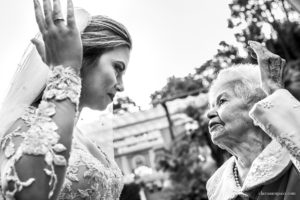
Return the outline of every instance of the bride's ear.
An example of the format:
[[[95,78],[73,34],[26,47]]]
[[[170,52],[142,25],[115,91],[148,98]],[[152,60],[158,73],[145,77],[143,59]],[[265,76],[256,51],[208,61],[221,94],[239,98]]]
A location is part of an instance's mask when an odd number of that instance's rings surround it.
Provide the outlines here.
[[[75,8],[74,12],[75,14],[76,23],[79,31],[80,32],[82,33],[84,30],[89,24],[91,20],[91,16],[85,9],[81,8]]]

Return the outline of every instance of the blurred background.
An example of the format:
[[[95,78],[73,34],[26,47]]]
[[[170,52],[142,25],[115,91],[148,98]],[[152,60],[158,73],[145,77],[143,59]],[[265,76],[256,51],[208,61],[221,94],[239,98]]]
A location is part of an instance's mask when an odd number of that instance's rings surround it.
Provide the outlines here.
[[[124,174],[125,186],[120,199],[163,200],[207,200],[205,184],[214,171],[230,156],[212,143],[208,131],[206,114],[208,107],[207,92],[218,71],[234,64],[245,63],[256,63],[255,56],[248,49],[247,41],[252,40],[264,43],[268,49],[286,59],[287,63],[284,79],[286,88],[290,90],[295,97],[300,98],[300,34],[299,15],[286,0],[229,0],[225,1],[209,0],[191,0],[187,1],[177,0],[128,0],[92,1],[74,0],[75,5],[86,9],[93,14],[103,14],[122,22],[129,30],[133,39],[133,49],[128,70],[125,76],[125,91],[116,97],[111,108],[114,113],[87,110],[82,114],[80,122],[90,137],[106,150],[108,155],[113,156]],[[27,45],[37,32],[31,1],[11,0],[1,4],[0,23],[2,30],[0,34],[1,45],[0,74],[0,99],[3,99],[11,77],[18,64]],[[110,145],[107,141],[114,141]]]

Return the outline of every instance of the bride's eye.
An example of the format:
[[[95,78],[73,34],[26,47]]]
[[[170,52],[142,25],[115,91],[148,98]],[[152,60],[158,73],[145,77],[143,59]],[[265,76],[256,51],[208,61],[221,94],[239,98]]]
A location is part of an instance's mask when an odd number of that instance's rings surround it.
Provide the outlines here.
[[[115,71],[115,75],[118,76],[122,71],[122,69],[120,65],[118,64],[114,64],[113,66]]]
[[[124,70],[124,68],[122,64],[117,62],[113,64],[113,65],[115,72],[116,77],[117,76],[121,74]]]

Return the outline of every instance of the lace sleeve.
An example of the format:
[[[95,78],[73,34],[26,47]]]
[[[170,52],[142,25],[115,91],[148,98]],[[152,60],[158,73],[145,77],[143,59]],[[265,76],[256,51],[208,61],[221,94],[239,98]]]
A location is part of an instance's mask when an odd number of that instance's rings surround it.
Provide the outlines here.
[[[45,174],[48,178],[42,180],[49,180],[49,189],[48,198],[52,197],[57,188],[58,179],[56,171],[56,166],[67,166],[67,161],[66,157],[70,145],[65,145],[61,138],[65,132],[57,130],[65,130],[64,123],[57,123],[54,118],[61,106],[62,101],[68,99],[74,104],[77,110],[79,99],[81,83],[80,79],[71,68],[65,68],[61,66],[55,67],[50,76],[40,104],[37,108],[29,107],[21,119],[23,123],[5,136],[0,140],[1,154],[1,192],[5,199],[15,199],[15,195],[31,185],[35,182],[40,183],[39,176],[28,177],[28,171],[32,172],[30,175],[36,174],[28,167],[32,167],[34,171],[43,170]],[[72,134],[69,134],[69,141],[72,140]],[[44,162],[41,165],[41,157]],[[27,177],[25,181],[23,177]]]
[[[253,107],[249,114],[252,119],[254,120],[254,124],[259,126],[269,135],[289,151],[292,161],[296,168],[300,171],[300,107],[300,102],[291,95],[288,91],[284,89],[280,89],[275,92],[271,95],[257,103]]]

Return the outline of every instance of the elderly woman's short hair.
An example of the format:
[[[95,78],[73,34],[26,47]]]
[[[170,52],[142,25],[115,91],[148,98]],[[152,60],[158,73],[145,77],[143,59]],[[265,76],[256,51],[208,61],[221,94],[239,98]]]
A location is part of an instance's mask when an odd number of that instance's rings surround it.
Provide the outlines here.
[[[211,96],[214,96],[218,89],[223,86],[227,85],[232,88],[236,96],[244,99],[247,104],[252,105],[262,99],[266,97],[266,95],[263,91],[260,86],[260,73],[258,65],[246,64],[241,64],[239,65],[235,65],[224,69],[220,71],[216,79],[213,83],[210,89],[209,94],[209,98],[211,102]]]

